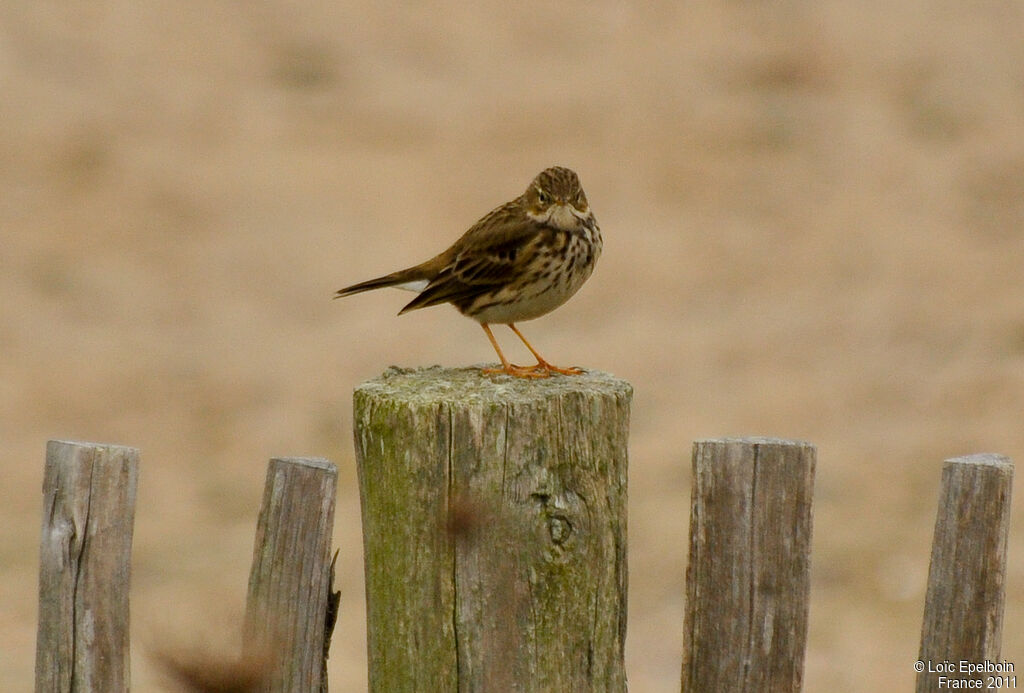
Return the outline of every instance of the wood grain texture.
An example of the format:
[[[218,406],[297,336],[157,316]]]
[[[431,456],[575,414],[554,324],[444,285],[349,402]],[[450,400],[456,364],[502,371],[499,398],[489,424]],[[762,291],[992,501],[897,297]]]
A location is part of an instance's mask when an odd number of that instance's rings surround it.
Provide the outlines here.
[[[392,369],[355,390],[355,437],[362,503],[367,588],[370,689],[376,693],[416,691],[625,691],[623,651],[626,621],[626,484],[629,407],[632,391],[628,383],[600,373],[535,381],[483,376],[477,369]]]
[[[962,660],[979,664],[987,659],[995,663],[1000,655],[1013,472],[1013,464],[1003,455],[979,454],[945,460],[931,555],[919,660],[926,664],[926,670],[918,674],[916,692],[921,693],[939,690],[939,676],[955,680],[984,680],[981,676],[957,671],[940,673],[927,671],[927,665],[950,661],[958,664]]]
[[[794,692],[801,690],[809,606],[812,500],[816,453],[813,445],[803,442],[761,438],[697,440],[693,449],[693,474],[682,680],[683,692],[729,691],[737,693]]]
[[[262,690],[268,692],[308,693],[321,690],[324,668],[325,628],[330,603],[331,579],[330,549],[336,499],[337,473],[335,466],[326,460],[311,458],[281,458],[270,460],[258,523],[249,582],[246,616],[246,646],[249,653],[266,651],[272,659],[271,672]]]
[[[138,451],[127,447],[65,441],[48,442],[43,487],[44,500],[40,552],[39,605],[36,664],[36,692],[119,692],[129,689],[129,605],[130,563],[138,472]]]

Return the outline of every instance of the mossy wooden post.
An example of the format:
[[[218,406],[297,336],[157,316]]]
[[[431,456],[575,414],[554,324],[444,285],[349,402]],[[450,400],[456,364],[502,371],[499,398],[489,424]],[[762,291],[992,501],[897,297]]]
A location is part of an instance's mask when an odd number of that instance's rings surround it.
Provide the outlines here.
[[[917,677],[916,692],[923,693],[940,689],[940,676],[948,682],[969,682],[978,687],[986,686],[988,674],[959,671],[960,660],[971,663],[998,662],[1001,646],[1013,464],[1004,455],[978,454],[945,460],[931,556],[919,658],[924,667]],[[938,671],[946,661],[953,663],[953,671]]]
[[[36,661],[36,691],[50,693],[129,691],[129,603],[130,561],[139,464],[139,450],[121,446],[61,441],[48,441],[43,488],[43,509],[39,585],[39,612]]]
[[[816,454],[814,446],[803,442],[753,437],[696,441],[693,451],[693,474],[682,680],[683,693],[699,693],[716,691],[797,693],[801,690],[808,619],[813,486]]]
[[[601,372],[530,381],[482,374],[478,369],[435,369],[393,370],[355,389],[355,437],[362,506],[367,593],[370,691],[396,693],[419,691],[620,692],[626,690],[623,657],[626,616],[626,491],[628,423],[631,386]]]
[[[272,659],[269,676],[259,690],[268,693],[308,693],[326,690],[326,647],[330,634],[327,628],[331,603],[331,566],[330,553],[336,499],[337,469],[330,461],[317,458],[274,458],[269,463],[256,536],[248,589],[245,634],[247,650],[257,657],[265,650]]]

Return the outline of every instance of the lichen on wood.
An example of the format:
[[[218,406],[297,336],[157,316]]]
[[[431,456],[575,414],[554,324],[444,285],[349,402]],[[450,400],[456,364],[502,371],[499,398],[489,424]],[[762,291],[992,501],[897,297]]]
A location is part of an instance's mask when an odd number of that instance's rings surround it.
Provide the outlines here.
[[[626,617],[626,485],[630,384],[598,371],[539,380],[483,375],[479,369],[434,369],[392,369],[355,390],[355,435],[363,510],[371,690],[394,692],[421,690],[625,691],[623,652]]]

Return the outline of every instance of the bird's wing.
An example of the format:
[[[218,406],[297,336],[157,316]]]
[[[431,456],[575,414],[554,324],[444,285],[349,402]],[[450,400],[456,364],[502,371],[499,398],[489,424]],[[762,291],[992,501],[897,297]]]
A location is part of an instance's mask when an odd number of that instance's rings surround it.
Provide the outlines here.
[[[483,219],[461,238],[452,249],[451,259],[421,293],[401,311],[403,312],[442,303],[466,301],[510,283],[523,274],[536,256],[542,243],[543,227],[528,219],[520,221],[505,217],[498,223],[488,224],[494,214],[503,208],[499,208]]]

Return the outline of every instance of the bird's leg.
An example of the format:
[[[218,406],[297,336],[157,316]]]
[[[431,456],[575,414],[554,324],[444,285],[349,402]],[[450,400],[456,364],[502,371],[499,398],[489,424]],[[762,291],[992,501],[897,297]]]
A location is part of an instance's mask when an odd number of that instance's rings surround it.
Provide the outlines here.
[[[563,368],[557,367],[545,361],[526,339],[513,323],[508,323],[508,327],[519,337],[533,355],[539,361],[536,365],[529,367],[525,367],[524,370],[535,371],[541,370],[558,373],[566,375],[574,375],[583,374],[583,370],[575,367],[567,368]]]
[[[501,361],[503,368],[486,368],[482,371],[487,374],[502,373],[517,377],[530,378],[540,378],[549,377],[551,374],[544,370],[537,370],[536,367],[523,367],[512,364],[508,361],[502,352],[492,332],[486,323],[481,323],[481,325]]]

